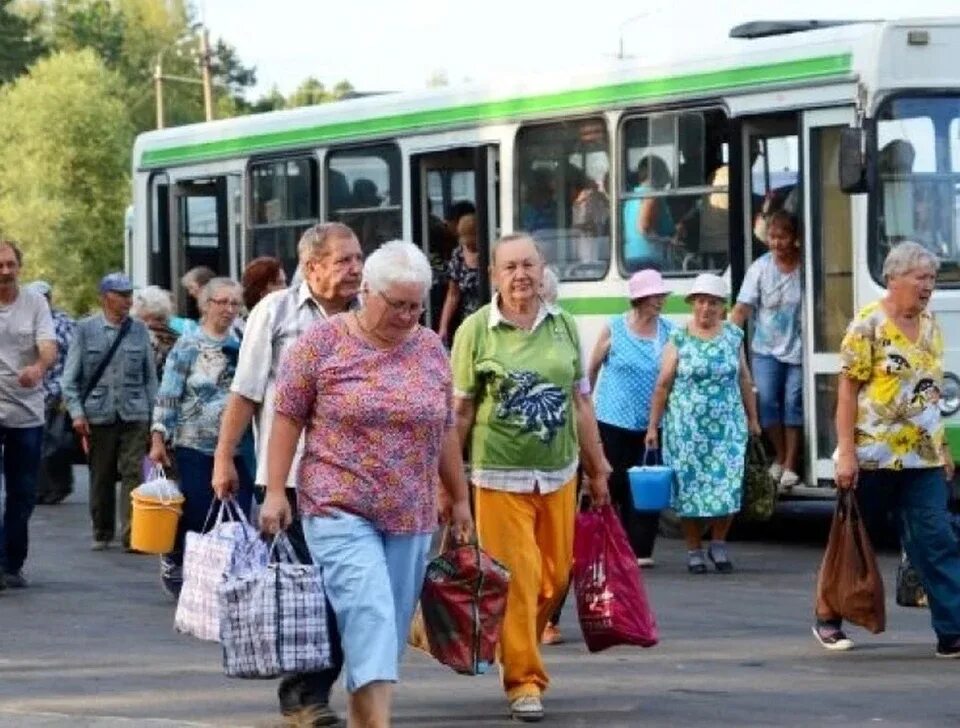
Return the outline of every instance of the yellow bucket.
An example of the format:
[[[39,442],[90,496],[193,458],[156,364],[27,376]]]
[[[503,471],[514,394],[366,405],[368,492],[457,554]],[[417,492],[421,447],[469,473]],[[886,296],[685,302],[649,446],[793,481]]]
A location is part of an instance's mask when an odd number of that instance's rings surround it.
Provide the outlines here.
[[[185,499],[182,495],[163,499],[143,496],[134,491],[131,495],[132,509],[130,545],[133,550],[144,553],[157,554],[166,554],[173,550],[179,518],[182,510],[181,506]]]

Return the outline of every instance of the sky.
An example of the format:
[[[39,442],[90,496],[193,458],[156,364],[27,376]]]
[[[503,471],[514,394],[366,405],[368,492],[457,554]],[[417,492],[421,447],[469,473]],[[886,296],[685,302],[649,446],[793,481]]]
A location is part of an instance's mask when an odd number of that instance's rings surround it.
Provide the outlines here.
[[[867,18],[922,17],[960,15],[959,0],[804,0],[666,0],[549,0],[481,0],[473,2],[434,0],[193,0],[213,37],[222,36],[236,47],[244,64],[256,66],[258,85],[247,95],[254,99],[276,86],[287,95],[304,79],[312,75],[329,86],[345,78],[361,91],[422,90],[433,76],[442,72],[452,85],[468,80],[485,81],[516,75],[577,67],[578,62],[592,68],[616,58],[622,41],[626,57],[678,58],[722,41],[732,26],[749,20]]]

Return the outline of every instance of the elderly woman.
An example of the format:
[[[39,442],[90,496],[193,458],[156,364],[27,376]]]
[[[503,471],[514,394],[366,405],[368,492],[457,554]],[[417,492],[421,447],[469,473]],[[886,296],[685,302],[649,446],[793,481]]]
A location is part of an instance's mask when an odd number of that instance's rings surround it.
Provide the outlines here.
[[[276,387],[276,412],[269,440],[267,494],[261,509],[261,526],[270,534],[289,525],[291,514],[284,487],[301,432],[306,427],[304,453],[299,468],[298,497],[305,535],[314,561],[323,571],[326,591],[341,633],[349,703],[349,725],[381,727],[389,724],[391,692],[424,576],[431,536],[437,526],[438,479],[443,482],[451,503],[451,523],[461,538],[472,528],[463,464],[452,411],[449,364],[440,337],[418,323],[432,279],[430,265],[420,249],[409,243],[393,240],[371,254],[363,267],[362,308],[314,324],[292,345],[282,361]]]
[[[173,313],[173,302],[169,292],[159,287],[151,285],[139,290],[135,294],[131,312],[134,317],[139,319],[147,326],[156,365],[158,380],[162,378],[166,358],[180,335],[170,327],[169,323]]]
[[[943,374],[943,341],[940,327],[926,308],[934,290],[939,260],[921,245],[907,241],[892,248],[882,266],[887,295],[862,309],[850,324],[842,342],[836,420],[838,446],[835,455],[835,478],[838,489],[854,489],[867,529],[874,530],[893,511],[904,550],[918,574],[928,597],[933,628],[938,638],[936,657],[960,658],[960,550],[948,523],[946,479],[953,478],[954,464],[944,437],[944,427],[938,407]],[[840,620],[829,614],[817,614],[814,636],[828,650],[848,650],[854,645],[842,631]]]
[[[159,464],[170,465],[171,461],[166,442],[172,441],[181,490],[185,500],[173,552],[161,557],[161,579],[164,589],[173,596],[178,595],[182,581],[182,548],[186,530],[202,532],[214,497],[211,485],[218,430],[237,362],[239,343],[229,332],[242,304],[240,285],[228,278],[213,278],[201,289],[198,298],[202,316],[198,329],[180,337],[168,355],[153,414],[152,441],[149,458]],[[253,492],[252,474],[238,453],[236,464],[240,482],[237,500],[244,511],[249,513]]]
[[[645,442],[647,449],[659,446],[658,427],[663,426],[664,462],[673,468],[676,480],[672,506],[680,518],[688,551],[687,564],[689,573],[706,574],[706,556],[710,559],[719,573],[728,573],[734,570],[726,549],[726,536],[740,505],[748,426],[755,435],[760,432],[752,383],[743,348],[743,330],[723,319],[728,292],[725,280],[706,272],[696,278],[686,299],[693,306],[693,315],[687,325],[672,332],[664,349],[660,372],[653,397]],[[712,539],[707,554],[702,547],[704,520],[709,524]]]
[[[758,258],[747,270],[737,301],[730,316],[732,322],[742,327],[750,317],[754,318],[753,337],[751,342],[753,375],[759,393],[760,423],[775,449],[775,460],[769,472],[784,490],[789,490],[799,483],[797,468],[803,422],[802,339],[801,335],[802,287],[798,233],[796,219],[788,212],[780,209],[767,220],[767,244],[770,251]]]
[[[469,445],[479,544],[510,570],[511,579],[501,637],[502,679],[514,718],[532,722],[543,718],[541,696],[549,681],[539,650],[539,638],[563,595],[570,575],[578,466],[582,455],[594,504],[608,503],[607,482],[609,467],[603,457],[574,319],[554,305],[544,303],[540,295],[544,261],[534,241],[524,233],[502,237],[491,253],[491,273],[498,292],[493,301],[468,317],[457,331],[452,352],[455,404],[461,441]]]
[[[627,472],[629,468],[640,463],[660,464],[659,451],[647,454],[643,446],[648,425],[654,387],[660,371],[661,355],[674,326],[660,314],[669,291],[658,271],[646,268],[633,274],[628,283],[630,310],[611,318],[603,328],[590,358],[588,373],[594,392],[594,401],[604,452],[613,469],[610,483],[611,495],[640,566],[653,566],[652,556],[659,520],[659,513],[639,513],[635,512]]]

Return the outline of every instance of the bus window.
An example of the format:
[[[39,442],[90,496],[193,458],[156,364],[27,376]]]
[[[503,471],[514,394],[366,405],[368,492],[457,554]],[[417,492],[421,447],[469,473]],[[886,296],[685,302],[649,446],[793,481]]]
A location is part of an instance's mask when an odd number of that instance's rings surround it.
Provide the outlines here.
[[[327,199],[330,220],[342,222],[352,228],[359,240],[365,256],[387,241],[400,238],[402,234],[401,183],[401,164],[399,150],[393,145],[380,145],[332,152],[327,156]]]
[[[609,139],[605,123],[601,117],[523,127],[518,133],[516,140],[518,198],[516,208],[515,229],[530,233],[540,244],[549,264],[557,271],[561,280],[597,280],[604,277],[609,266],[610,252],[610,211],[608,190],[609,170]]]
[[[281,260],[288,277],[292,277],[297,264],[297,244],[302,233],[319,220],[319,206],[317,162],[311,157],[275,160],[254,163],[249,166],[252,190],[252,232],[253,244],[252,257],[273,256]]]
[[[727,119],[720,110],[657,113],[628,119],[621,127],[622,166],[621,187],[618,197],[621,266],[626,275],[644,267],[654,267],[666,273],[693,273],[706,270],[719,271],[726,267],[729,257],[729,215],[728,206],[729,158]]]
[[[938,286],[960,286],[960,154],[958,136],[960,129],[960,98],[925,96],[921,97],[899,96],[886,102],[878,113],[876,140],[877,193],[874,202],[876,213],[869,258],[871,271],[876,280],[882,280],[881,269],[884,258],[891,247],[905,240],[918,242],[941,259]]]

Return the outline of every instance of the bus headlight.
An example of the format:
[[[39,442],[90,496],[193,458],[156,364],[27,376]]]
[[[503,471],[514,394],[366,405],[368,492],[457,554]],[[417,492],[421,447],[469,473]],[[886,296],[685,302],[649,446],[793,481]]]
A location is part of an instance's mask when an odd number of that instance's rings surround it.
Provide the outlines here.
[[[943,384],[938,404],[940,411],[943,416],[952,416],[960,410],[960,378],[955,374],[949,372],[944,374]]]

